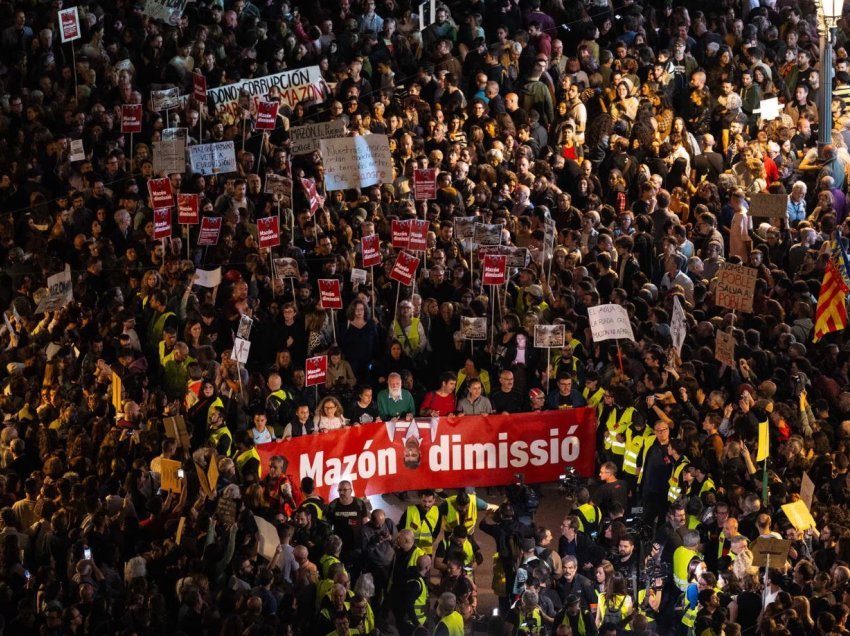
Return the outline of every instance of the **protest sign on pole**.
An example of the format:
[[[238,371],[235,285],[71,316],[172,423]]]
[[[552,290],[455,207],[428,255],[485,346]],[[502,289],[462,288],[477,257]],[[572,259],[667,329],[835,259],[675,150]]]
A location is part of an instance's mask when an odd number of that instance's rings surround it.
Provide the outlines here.
[[[156,208],[153,210],[154,230],[153,238],[156,240],[160,240],[172,237],[171,208],[169,207],[162,208]]]
[[[327,355],[322,355],[305,359],[305,386],[314,386],[326,383],[327,371]]]
[[[122,134],[142,133],[142,114],[143,112],[141,104],[124,104],[121,108],[121,130]]]
[[[405,451],[410,452],[403,433],[381,423],[373,423],[331,431],[318,436],[308,435],[257,446],[265,471],[272,456],[285,456],[289,461],[289,472],[296,482],[308,476],[314,481],[317,495],[331,497],[331,490],[342,480],[350,480],[357,484],[358,495],[370,495],[397,492],[401,481],[410,489],[484,487],[514,483],[516,473],[522,473],[525,483],[556,482],[565,465],[573,466],[580,477],[594,477],[596,418],[595,408],[580,408],[505,415],[473,416],[417,420],[420,436],[416,438],[419,461],[414,469],[405,464]]]
[[[293,186],[292,179],[286,176],[276,174],[269,172],[266,175],[265,193],[269,193],[275,195],[279,198],[280,205],[285,208],[292,208],[292,190]]]
[[[193,96],[196,101],[203,105],[207,104],[206,103],[207,84],[205,76],[200,72],[197,71],[192,74],[193,84]]]
[[[166,176],[162,178],[152,179],[148,179],[148,189],[151,201],[151,207],[155,209],[158,208],[170,207],[174,205],[173,194],[171,182]]]
[[[404,220],[394,219],[391,224],[391,244],[394,249],[407,249],[410,236],[410,225],[409,220]]]
[[[672,314],[670,322],[670,328],[672,343],[678,354],[681,356],[681,351],[686,335],[686,317],[677,294],[674,298]]]
[[[546,325],[536,324],[534,331],[534,348],[562,348],[565,344],[565,324],[560,324]]]
[[[60,35],[61,43],[66,43],[81,38],[81,31],[78,8],[75,6],[58,12],[60,24]]]
[[[262,101],[258,103],[257,117],[255,123],[255,130],[274,130],[276,126],[279,106],[279,102],[273,102]]]
[[[750,313],[753,309],[753,300],[757,276],[757,269],[741,265],[724,262],[718,274],[716,288],[714,294],[714,303],[719,306]]]
[[[318,283],[320,308],[325,309],[338,310],[343,308],[343,303],[342,298],[340,281],[337,279],[319,279]]]
[[[234,141],[226,141],[206,144],[200,144],[189,146],[190,167],[193,173],[205,175],[223,174],[237,171]]]
[[[153,155],[153,169],[155,174],[169,175],[175,173],[183,174],[186,170],[186,138],[179,136],[166,140],[164,136],[162,141],[152,141]]]
[[[218,242],[223,221],[222,217],[210,217],[206,216],[201,219],[201,223],[197,243],[198,246],[215,246]]]
[[[170,88],[151,91],[151,111],[160,112],[174,109],[180,106],[180,98],[179,87]]]
[[[499,224],[474,223],[473,228],[473,242],[479,245],[499,245],[501,241],[501,231],[503,226]]]
[[[326,122],[314,123],[298,126],[293,126],[289,128],[290,151],[292,155],[308,154],[320,149],[320,142],[322,139],[339,138],[345,136],[345,123],[341,118]]]
[[[246,364],[248,360],[250,350],[251,342],[245,339],[236,337],[234,340],[231,357],[237,362],[241,364]]]
[[[504,284],[507,280],[507,256],[503,255],[486,254],[483,259],[482,284],[499,286]]]
[[[436,198],[436,193],[437,189],[436,185],[437,171],[435,168],[428,168],[424,169],[414,169],[413,174],[413,191],[415,200],[428,200]]]
[[[414,252],[423,252],[427,251],[427,237],[430,226],[430,222],[426,220],[414,219],[408,220],[408,236],[407,249]]]
[[[527,266],[530,262],[529,249],[515,246],[499,245],[494,246],[482,246],[477,250],[478,258],[483,261],[487,255],[502,255],[506,256],[506,264],[508,268],[522,268]]]
[[[315,181],[314,179],[301,178],[301,184],[304,190],[308,202],[309,210],[311,216],[315,214],[324,202],[324,197],[318,194],[318,192]]]
[[[382,260],[380,249],[380,240],[378,234],[374,234],[370,235],[364,236],[361,239],[362,255],[362,263],[363,267],[373,267],[380,264]]]
[[[80,138],[75,140],[71,140],[70,145],[69,161],[73,163],[87,160],[86,159],[86,154],[84,144]]]
[[[461,316],[461,335],[466,340],[487,340],[487,317],[473,317]]]
[[[735,367],[736,363],[735,358],[735,338],[729,333],[719,329],[716,334],[715,351],[715,358],[720,362],[730,367]]]
[[[257,219],[258,241],[258,245],[260,249],[269,248],[279,246],[281,241],[280,236],[280,231],[279,218],[277,215]]]
[[[199,209],[200,195],[193,193],[179,193],[177,197],[178,217],[178,223],[185,225],[193,225],[199,223]]]
[[[419,258],[405,251],[400,251],[394,265],[390,273],[389,277],[406,286],[412,286],[420,260]]]
[[[393,178],[392,160],[387,135],[370,134],[362,136],[334,138],[319,140],[325,172],[325,186],[327,191],[331,191],[367,187],[372,185],[392,182]]]
[[[355,286],[360,285],[365,285],[368,277],[368,273],[365,269],[351,268],[350,279],[351,283]]]
[[[628,313],[624,306],[613,304],[605,304],[588,308],[588,314],[593,340],[596,343],[611,339],[626,339],[634,341],[634,336]]]
[[[454,223],[454,238],[461,241],[471,240],[474,238],[475,226],[477,219],[475,216],[465,216],[463,217],[456,217],[453,219]]]
[[[276,276],[282,281],[289,278],[300,279],[300,271],[298,263],[294,258],[286,257],[276,258],[273,261]]]

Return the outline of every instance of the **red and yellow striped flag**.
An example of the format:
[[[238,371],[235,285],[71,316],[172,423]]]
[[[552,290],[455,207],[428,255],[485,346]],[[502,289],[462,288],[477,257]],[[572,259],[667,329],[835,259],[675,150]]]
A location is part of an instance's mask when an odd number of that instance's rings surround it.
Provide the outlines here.
[[[824,277],[818,299],[814,332],[813,342],[817,342],[825,335],[832,332],[843,330],[847,325],[847,314],[845,298],[849,290],[833,261],[831,260],[827,263]]]

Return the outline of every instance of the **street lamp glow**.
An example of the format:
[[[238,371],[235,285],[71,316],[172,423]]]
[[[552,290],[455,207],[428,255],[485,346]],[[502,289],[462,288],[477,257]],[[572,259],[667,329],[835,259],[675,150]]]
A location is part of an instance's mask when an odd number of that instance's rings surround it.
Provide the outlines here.
[[[827,27],[834,27],[841,16],[843,10],[844,0],[819,0],[818,5],[821,11],[824,20],[825,20]]]

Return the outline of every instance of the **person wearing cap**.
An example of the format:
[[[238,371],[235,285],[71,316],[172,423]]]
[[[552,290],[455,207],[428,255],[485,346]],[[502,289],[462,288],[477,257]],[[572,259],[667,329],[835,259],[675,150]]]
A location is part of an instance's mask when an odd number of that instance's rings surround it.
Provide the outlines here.
[[[546,410],[546,395],[542,389],[535,387],[530,390],[529,393],[530,411],[541,411]]]
[[[562,633],[557,630],[563,626],[568,626],[570,629],[569,634],[577,636],[596,636],[598,632],[594,619],[588,609],[582,609],[580,598],[575,594],[569,594],[566,598],[564,605],[560,612],[556,615],[554,623],[557,634]]]

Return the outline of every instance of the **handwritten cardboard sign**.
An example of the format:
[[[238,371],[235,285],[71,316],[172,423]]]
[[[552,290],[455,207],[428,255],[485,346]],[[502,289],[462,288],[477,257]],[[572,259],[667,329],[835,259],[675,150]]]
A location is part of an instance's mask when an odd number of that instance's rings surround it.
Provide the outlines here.
[[[722,265],[718,274],[714,300],[716,305],[749,313],[753,312],[753,300],[758,272],[753,268],[727,262]]]

